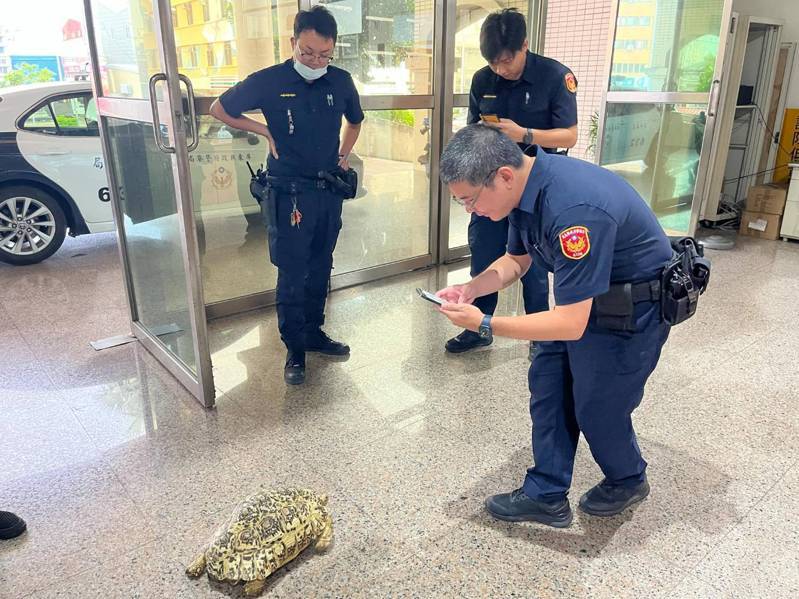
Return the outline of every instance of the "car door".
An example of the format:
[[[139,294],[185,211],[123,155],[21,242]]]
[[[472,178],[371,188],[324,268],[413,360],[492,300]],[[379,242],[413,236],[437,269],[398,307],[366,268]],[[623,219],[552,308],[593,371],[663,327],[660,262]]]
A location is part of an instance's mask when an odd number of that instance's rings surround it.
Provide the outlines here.
[[[17,134],[17,143],[23,156],[38,171],[59,185],[72,197],[92,233],[113,229],[112,214],[94,100],[90,92],[83,92],[60,95],[50,98],[24,116],[19,123],[20,129]]]

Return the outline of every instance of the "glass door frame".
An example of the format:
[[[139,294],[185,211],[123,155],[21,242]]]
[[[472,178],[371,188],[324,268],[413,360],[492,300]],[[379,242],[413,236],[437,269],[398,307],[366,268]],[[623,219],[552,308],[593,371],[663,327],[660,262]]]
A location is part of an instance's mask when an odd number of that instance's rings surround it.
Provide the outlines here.
[[[607,83],[603,91],[598,124],[596,163],[601,165],[604,146],[604,134],[608,103],[637,104],[701,104],[707,106],[706,120],[691,206],[688,235],[693,235],[697,228],[712,157],[714,132],[716,128],[718,107],[721,95],[722,83],[727,74],[723,70],[732,12],[733,0],[723,0],[723,4],[719,34],[719,42],[710,90],[706,92],[662,92],[610,91],[614,46],[618,24],[618,15],[621,0],[616,0],[611,11],[606,61],[608,66]]]
[[[169,0],[151,0],[154,20],[154,30],[162,72],[154,74],[151,80],[151,90],[158,81],[164,81],[167,93],[162,100],[122,98],[104,95],[93,15],[92,0],[84,0],[92,73],[92,87],[98,110],[100,139],[104,155],[125,288],[128,303],[131,331],[139,342],[206,407],[214,406],[216,393],[213,378],[198,247],[189,170],[187,133],[184,128],[184,113]],[[113,166],[113,154],[110,140],[102,116],[150,124],[154,132],[159,131],[161,123],[167,127],[171,145],[171,163],[181,245],[181,250],[196,367],[196,374],[172,354],[140,321],[133,282],[132,270],[124,224],[124,215],[117,191],[120,187]],[[193,121],[193,91],[188,83],[189,111]],[[153,114],[157,108],[159,119]]]

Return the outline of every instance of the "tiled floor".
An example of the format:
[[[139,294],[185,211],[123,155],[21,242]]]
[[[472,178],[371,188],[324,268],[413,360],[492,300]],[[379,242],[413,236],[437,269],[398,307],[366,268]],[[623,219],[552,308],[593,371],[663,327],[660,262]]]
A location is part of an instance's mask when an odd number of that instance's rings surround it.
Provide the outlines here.
[[[0,268],[0,509],[13,509],[26,519],[30,530],[19,540],[0,542],[0,597],[239,597],[241,590],[185,576],[183,569],[234,502],[262,487],[305,484],[330,494],[337,542],[327,554],[306,553],[271,579],[265,594],[277,597],[796,597],[799,593],[799,372],[799,244],[741,240],[733,251],[713,253],[713,280],[696,318],[674,330],[635,419],[654,491],[645,502],[617,518],[597,519],[577,512],[572,528],[562,531],[531,524],[505,524],[488,518],[481,507],[484,495],[517,487],[530,460],[526,345],[502,339],[486,350],[456,358],[443,353],[442,342],[455,331],[412,291],[417,286],[434,288],[465,273],[430,270],[335,293],[330,303],[328,331],[353,346],[352,358],[344,363],[310,357],[308,384],[287,390],[281,380],[282,354],[272,309],[212,323],[213,355],[220,400],[217,410],[206,412],[141,348],[134,344],[94,353],[88,342],[128,331],[114,237],[104,235],[70,241],[52,260],[32,268]],[[601,477],[585,445],[579,447],[572,501]],[[506,294],[501,309],[514,309],[513,294]]]

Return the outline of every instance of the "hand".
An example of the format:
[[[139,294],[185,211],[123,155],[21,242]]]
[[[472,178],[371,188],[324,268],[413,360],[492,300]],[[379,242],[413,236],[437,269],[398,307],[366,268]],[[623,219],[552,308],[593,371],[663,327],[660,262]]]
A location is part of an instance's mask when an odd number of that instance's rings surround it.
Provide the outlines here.
[[[514,141],[521,143],[526,132],[526,128],[523,128],[511,119],[501,118],[499,123],[494,123],[490,125],[497,128]]]
[[[476,297],[469,284],[461,284],[448,287],[437,292],[435,295],[451,303],[462,304],[471,304]]]
[[[458,303],[448,303],[438,309],[457,327],[477,332],[483,319],[484,315],[476,306]]]
[[[271,155],[276,159],[279,159],[279,155],[277,150],[276,143],[268,127],[264,126],[264,130],[262,133],[267,140],[268,141]]]
[[[348,155],[347,153],[347,155],[339,156],[339,160],[338,165],[341,169],[345,171],[349,170]]]

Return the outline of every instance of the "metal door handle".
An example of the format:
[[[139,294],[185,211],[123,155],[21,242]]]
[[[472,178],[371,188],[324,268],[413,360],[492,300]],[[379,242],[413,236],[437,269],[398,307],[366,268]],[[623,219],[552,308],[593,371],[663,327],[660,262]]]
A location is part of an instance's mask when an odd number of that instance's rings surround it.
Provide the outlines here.
[[[190,152],[196,149],[199,144],[199,138],[197,124],[195,102],[195,97],[192,83],[188,77],[183,74],[179,74],[179,79],[186,85],[187,91],[187,98],[189,110],[190,128],[192,141],[188,146],[188,151]]]
[[[715,117],[717,111],[719,98],[720,84],[721,83],[720,79],[715,79],[712,84],[711,89],[708,108],[708,117]]]
[[[157,147],[164,153],[175,153],[175,148],[164,144],[161,138],[160,118],[158,108],[158,103],[156,95],[156,84],[160,81],[167,81],[167,77],[165,73],[156,73],[150,78],[149,83],[150,100],[153,117],[153,133]]]

